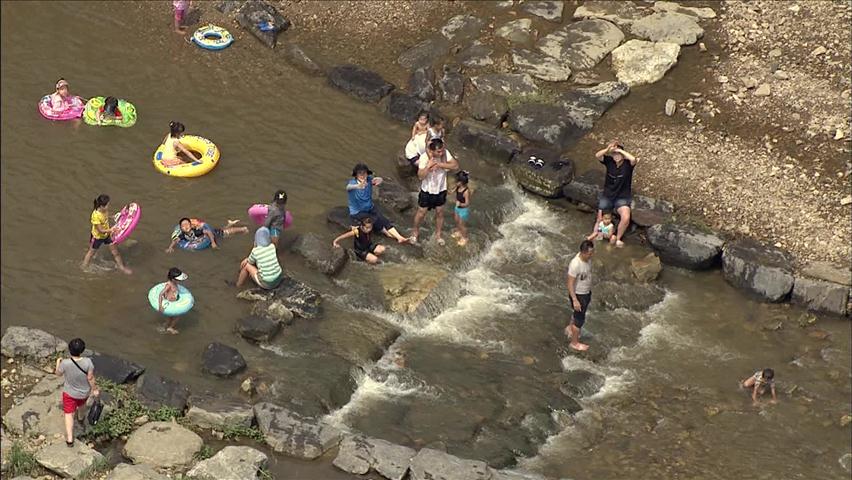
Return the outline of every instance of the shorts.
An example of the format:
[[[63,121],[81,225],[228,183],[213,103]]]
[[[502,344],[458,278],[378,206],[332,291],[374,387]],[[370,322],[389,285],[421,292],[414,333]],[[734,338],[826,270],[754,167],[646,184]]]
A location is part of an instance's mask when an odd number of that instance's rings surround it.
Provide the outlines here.
[[[72,397],[63,391],[62,396],[63,412],[67,414],[76,412],[75,411],[79,408],[85,405],[87,401],[87,398],[79,399]]]
[[[374,254],[375,249],[377,246],[377,244],[371,244],[368,249],[369,250],[363,250],[355,249],[353,250],[357,258],[363,261],[366,261],[366,258],[368,254]]]
[[[283,230],[276,227],[269,227],[270,235],[272,237],[280,237],[280,236]]]
[[[360,226],[361,220],[368,217],[373,219],[374,229],[380,232],[394,228],[393,224],[385,217],[379,213],[374,208],[369,211],[360,212],[355,215],[350,215],[350,219],[352,227]]]
[[[185,15],[186,10],[184,9],[175,9],[174,17],[175,21],[179,24],[183,22]]]
[[[418,197],[418,204],[420,208],[433,209],[441,207],[446,203],[447,190],[444,190],[437,194],[432,194],[425,191],[421,190]]]
[[[111,236],[109,236],[103,239],[96,239],[90,235],[90,247],[95,250],[99,249],[101,245],[109,245],[113,243]]]
[[[409,158],[407,159],[409,163],[413,166],[417,166],[419,161],[420,156],[414,156],[416,157]]]
[[[469,208],[467,207],[460,207],[456,206],[455,208],[455,212],[462,221],[466,221],[469,217]]]
[[[223,229],[219,228],[216,228],[212,229],[215,238],[222,238],[224,237],[224,233]]]
[[[578,328],[582,328],[585,322],[586,312],[591,300],[591,293],[586,294],[576,294],[577,298],[581,306],[581,310],[578,312],[574,310],[572,305],[573,314],[571,323]]]
[[[630,207],[632,203],[632,197],[610,199],[601,195],[598,199],[598,209],[602,211],[616,210],[621,207],[625,206]]]
[[[278,286],[281,281],[281,275],[275,281],[271,282],[266,282],[260,277],[258,273],[252,274],[252,278],[257,285],[266,290],[270,290],[274,289]]]

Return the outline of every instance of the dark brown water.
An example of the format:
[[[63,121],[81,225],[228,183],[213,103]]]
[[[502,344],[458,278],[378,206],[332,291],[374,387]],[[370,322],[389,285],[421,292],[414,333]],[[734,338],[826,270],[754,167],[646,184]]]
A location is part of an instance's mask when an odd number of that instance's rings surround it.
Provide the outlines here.
[[[392,441],[419,446],[442,441],[452,453],[501,464],[515,461],[533,471],[579,479],[658,478],[848,478],[837,459],[850,450],[849,427],[839,427],[840,416],[850,412],[850,324],[821,317],[816,326],[830,334],[826,341],[813,338],[797,324],[802,313],[789,307],[757,304],[725,284],[717,272],[699,274],[667,269],[660,281],[669,294],[647,312],[592,310],[586,331],[600,353],[594,362],[565,354],[562,330],[566,313],[563,272],[591,218],[525,196],[469,152],[458,152],[464,166],[481,178],[472,223],[475,239],[468,252],[452,249],[426,256],[423,266],[438,265],[451,271],[421,314],[400,317],[372,307],[378,270],[352,264],[334,282],[310,271],[296,255],[282,254],[286,270],[327,295],[321,319],[296,322],[264,349],[245,343],[233,333],[234,321],[249,310],[226,284],[251,246],[250,235],[223,240],[220,251],[163,253],[174,225],[181,216],[197,216],[216,224],[244,216],[248,205],[266,200],[277,187],[288,190],[295,233],[315,232],[330,241],[337,232],[325,224],[326,209],[345,203],[344,184],[354,162],[366,161],[379,173],[392,172],[392,158],[409,131],[381,113],[287,67],[277,52],[262,50],[238,30],[234,46],[220,53],[201,51],[168,32],[169,6],[156,18],[149,3],[2,3],[2,323],[38,327],[67,338],[80,335],[95,349],[127,357],[199,389],[234,392],[240,379],[220,380],[200,374],[200,354],[209,341],[222,341],[240,348],[253,373],[278,384],[272,396],[293,401],[295,408]],[[140,120],[130,130],[42,120],[34,106],[60,76],[70,81],[73,94],[120,96],[136,104]],[[100,193],[112,195],[114,208],[133,200],[143,205],[143,219],[122,254],[134,273],[130,278],[115,271],[108,251],[101,251],[91,273],[78,268],[87,245],[91,200]],[[189,132],[210,138],[222,149],[222,162],[211,174],[190,181],[166,177],[153,170],[150,158],[172,119],[185,123]],[[181,321],[179,337],[158,334],[160,319],[147,305],[146,292],[175,264],[188,272],[197,307]],[[778,371],[781,404],[757,409],[735,388],[737,380],[766,365]],[[573,417],[559,413],[571,406],[557,388],[566,371],[585,370],[606,379],[601,390],[576,397],[585,410]],[[404,333],[378,362],[369,362],[354,343],[369,321],[393,326]],[[273,470],[277,478],[334,478],[329,463],[280,462]],[[609,268],[645,253],[634,247],[618,251],[601,248],[595,260]],[[663,101],[649,94],[627,96],[623,108],[656,113]],[[781,331],[764,329],[781,322]]]

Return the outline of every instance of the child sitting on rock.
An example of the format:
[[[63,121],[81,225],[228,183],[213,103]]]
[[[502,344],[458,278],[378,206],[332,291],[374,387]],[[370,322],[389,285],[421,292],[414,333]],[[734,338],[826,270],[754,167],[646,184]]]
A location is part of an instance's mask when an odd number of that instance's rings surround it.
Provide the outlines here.
[[[752,389],[752,399],[754,404],[758,404],[758,397],[764,395],[768,389],[771,393],[772,399],[770,403],[777,403],[777,399],[774,381],[774,370],[770,368],[766,368],[761,371],[757,371],[751,376],[745,379],[740,382],[742,388],[747,389]]]
[[[587,239],[592,241],[595,240],[608,240],[612,243],[615,243],[614,228],[612,221],[612,211],[607,211],[602,214],[602,218],[596,227],[596,231],[591,234]]]
[[[354,237],[353,248],[355,254],[357,258],[370,264],[374,265],[379,262],[379,256],[384,253],[385,247],[372,242],[373,220],[369,217],[365,217],[360,221],[360,225],[337,237],[333,242],[334,248],[342,248],[338,242],[347,238]]]

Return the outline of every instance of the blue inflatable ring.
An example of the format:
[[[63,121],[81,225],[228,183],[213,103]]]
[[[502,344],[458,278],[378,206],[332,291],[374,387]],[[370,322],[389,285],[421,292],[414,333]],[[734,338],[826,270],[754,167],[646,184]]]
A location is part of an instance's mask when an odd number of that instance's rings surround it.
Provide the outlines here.
[[[212,243],[209,237],[205,235],[201,239],[191,242],[184,240],[179,240],[176,245],[179,249],[194,251],[208,249]],[[171,238],[176,239],[181,232],[180,225],[176,225],[173,231]],[[212,230],[210,226],[205,223],[202,228],[205,231]]]
[[[195,31],[192,37],[192,41],[198,46],[204,49],[211,50],[221,50],[231,45],[234,40],[233,36],[224,28],[208,24]]]
[[[193,308],[194,304],[194,298],[190,291],[182,285],[178,285],[178,300],[173,302],[166,300],[163,301],[163,310],[162,314],[166,316],[177,316],[185,314]],[[153,286],[149,291],[148,296],[149,303],[152,308],[159,313],[159,296],[166,284],[165,282]]]

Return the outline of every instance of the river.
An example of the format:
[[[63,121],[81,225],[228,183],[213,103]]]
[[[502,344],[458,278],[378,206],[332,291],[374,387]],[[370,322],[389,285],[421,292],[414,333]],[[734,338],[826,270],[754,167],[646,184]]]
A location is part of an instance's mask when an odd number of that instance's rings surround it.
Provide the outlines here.
[[[462,163],[478,180],[471,249],[418,263],[449,272],[422,310],[412,315],[391,314],[361,301],[378,281],[380,269],[350,264],[335,281],[312,272],[296,254],[281,253],[287,271],[326,294],[322,318],[297,321],[263,349],[245,342],[234,333],[234,321],[249,310],[223,281],[234,277],[240,260],[251,247],[250,235],[225,239],[218,251],[164,253],[172,227],[182,216],[197,216],[215,224],[245,216],[249,204],[266,201],[277,188],[287,189],[296,233],[314,232],[330,241],[338,232],[325,221],[327,209],[345,203],[344,185],[355,161],[367,161],[379,175],[394,172],[393,157],[410,130],[376,110],[288,67],[277,51],[261,50],[248,35],[223,52],[211,53],[195,48],[168,31],[169,10],[154,18],[149,5],[118,2],[3,2],[2,7],[2,323],[37,327],[67,338],[80,335],[94,348],[134,360],[152,370],[185,382],[195,390],[236,391],[240,378],[223,380],[200,374],[200,354],[210,341],[222,341],[240,348],[252,372],[278,386],[270,394],[304,411],[381,438],[418,447],[442,443],[450,453],[577,480],[633,478],[848,478],[837,459],[850,451],[849,428],[838,424],[850,410],[850,322],[817,316],[816,329],[798,326],[808,315],[794,307],[756,303],[724,282],[719,272],[695,273],[666,267],[658,283],[667,292],[662,300],[643,312],[592,307],[585,330],[596,353],[582,358],[568,353],[561,333],[567,312],[563,282],[566,267],[591,217],[526,195],[473,153],[458,150]],[[70,82],[72,94],[122,96],[135,104],[140,118],[132,129],[98,128],[72,122],[50,123],[39,116],[34,105],[61,76]],[[122,254],[134,275],[118,274],[107,251],[101,251],[91,272],[82,272],[92,198],[108,192],[115,207],[131,201],[141,203],[144,217]],[[222,150],[222,160],[212,174],[189,180],[165,177],[152,169],[151,156],[172,119],[183,122],[188,132],[211,138]],[[159,316],[147,306],[146,293],[174,264],[185,270],[198,303],[175,336],[158,334]],[[377,362],[366,360],[346,341],[364,322],[381,322],[403,333]],[[777,371],[780,404],[753,408],[736,381],[767,365]],[[346,478],[324,462],[313,464],[277,460],[272,470],[276,478]],[[601,247],[594,257],[604,275],[645,252],[632,245],[622,251]],[[622,100],[634,113],[661,100],[638,94]],[[567,379],[583,379],[584,388],[568,397],[559,390]]]

